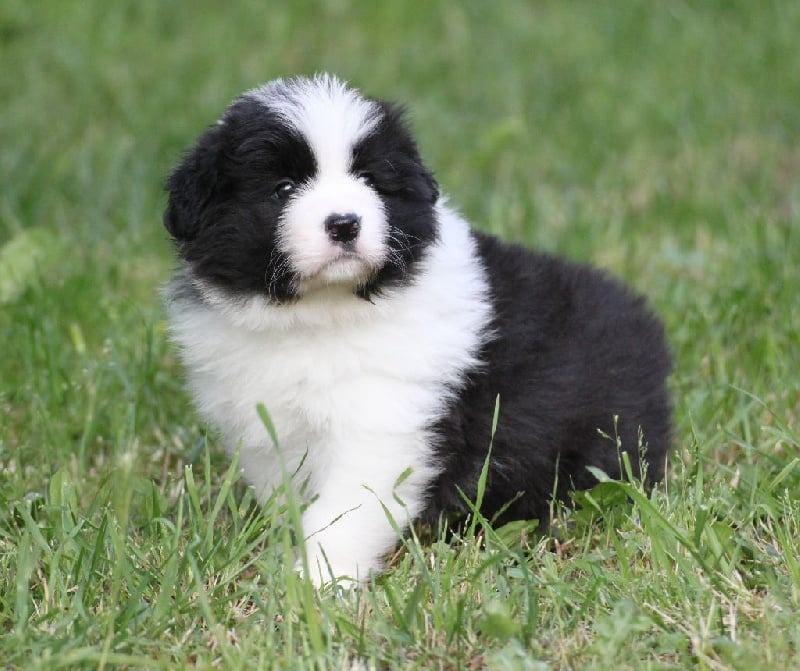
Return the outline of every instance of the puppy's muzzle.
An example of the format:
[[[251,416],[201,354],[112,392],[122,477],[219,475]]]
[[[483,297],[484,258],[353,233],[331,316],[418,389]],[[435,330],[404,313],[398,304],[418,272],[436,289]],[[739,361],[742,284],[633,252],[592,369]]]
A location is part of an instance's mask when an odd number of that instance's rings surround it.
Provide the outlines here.
[[[351,213],[345,214],[332,214],[327,217],[325,221],[325,230],[331,241],[344,244],[352,243],[358,236],[360,229],[360,216]]]

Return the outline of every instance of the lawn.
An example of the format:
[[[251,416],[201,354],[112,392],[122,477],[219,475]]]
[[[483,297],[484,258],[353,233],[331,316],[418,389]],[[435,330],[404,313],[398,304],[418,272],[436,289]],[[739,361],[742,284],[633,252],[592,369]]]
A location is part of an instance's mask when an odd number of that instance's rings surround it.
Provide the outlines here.
[[[800,52],[800,3],[775,1],[467,2],[186,2],[3,0],[0,14],[0,668],[572,669],[797,669],[800,665]],[[360,592],[315,592],[293,573],[292,534],[282,496],[261,509],[191,409],[174,349],[167,339],[158,289],[175,265],[161,221],[164,179],[183,151],[237,93],[277,75],[332,70],[372,94],[407,103],[424,154],[445,191],[476,226],[515,241],[604,267],[644,293],[665,322],[676,365],[671,381],[676,423],[673,459],[665,482],[648,495],[635,481],[602,483],[571,510],[554,509],[553,533],[544,537],[525,523],[494,529],[483,520],[447,542],[431,529],[399,547],[388,573]]]

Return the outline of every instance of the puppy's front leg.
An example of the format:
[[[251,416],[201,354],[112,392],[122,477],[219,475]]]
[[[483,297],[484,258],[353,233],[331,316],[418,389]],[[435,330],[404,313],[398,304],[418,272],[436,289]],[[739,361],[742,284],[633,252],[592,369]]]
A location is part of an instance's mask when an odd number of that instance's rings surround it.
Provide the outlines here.
[[[425,489],[430,477],[429,469],[419,465],[408,473],[373,460],[372,463],[342,464],[332,467],[318,490],[318,496],[305,513],[302,520],[310,579],[318,586],[342,578],[347,582],[365,582],[372,572],[380,571],[383,557],[400,540],[390,518],[402,532],[421,511]],[[298,561],[297,569],[302,570],[302,561]]]

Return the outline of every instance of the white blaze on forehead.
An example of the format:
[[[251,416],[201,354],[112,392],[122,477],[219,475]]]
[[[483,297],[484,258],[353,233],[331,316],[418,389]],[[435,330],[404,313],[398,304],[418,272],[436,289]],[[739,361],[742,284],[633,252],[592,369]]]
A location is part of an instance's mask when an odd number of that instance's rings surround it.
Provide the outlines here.
[[[374,103],[364,98],[338,79],[329,75],[319,75],[312,78],[280,79],[250,91],[246,95],[260,101],[283,118],[286,123],[295,128],[305,137],[311,147],[318,165],[318,172],[323,174],[347,171],[350,167],[353,146],[361,139],[372,131],[378,121],[379,109]]]

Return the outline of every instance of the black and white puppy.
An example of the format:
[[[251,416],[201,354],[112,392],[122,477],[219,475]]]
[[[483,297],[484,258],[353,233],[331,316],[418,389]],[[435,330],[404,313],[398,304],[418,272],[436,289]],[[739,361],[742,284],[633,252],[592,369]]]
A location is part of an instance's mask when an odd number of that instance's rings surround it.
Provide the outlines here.
[[[263,500],[282,482],[282,465],[307,484],[312,501],[302,519],[312,576],[318,584],[340,575],[360,580],[381,568],[381,558],[398,542],[387,512],[400,525],[466,509],[458,488],[472,498],[488,451],[496,397],[501,405],[483,506],[488,517],[506,507],[502,519],[547,517],[550,499],[594,483],[587,465],[620,475],[619,441],[638,471],[645,448],[649,482],[662,478],[670,431],[670,412],[665,383],[670,364],[661,325],[639,298],[599,271],[511,246],[473,230],[439,193],[398,107],[363,96],[332,76],[278,80],[242,94],[201,138],[168,180],[169,201],[164,220],[183,264],[167,291],[172,334],[180,346],[199,413],[218,429],[229,451],[239,448],[244,474]],[[277,430],[280,458],[255,408],[264,403]]]

